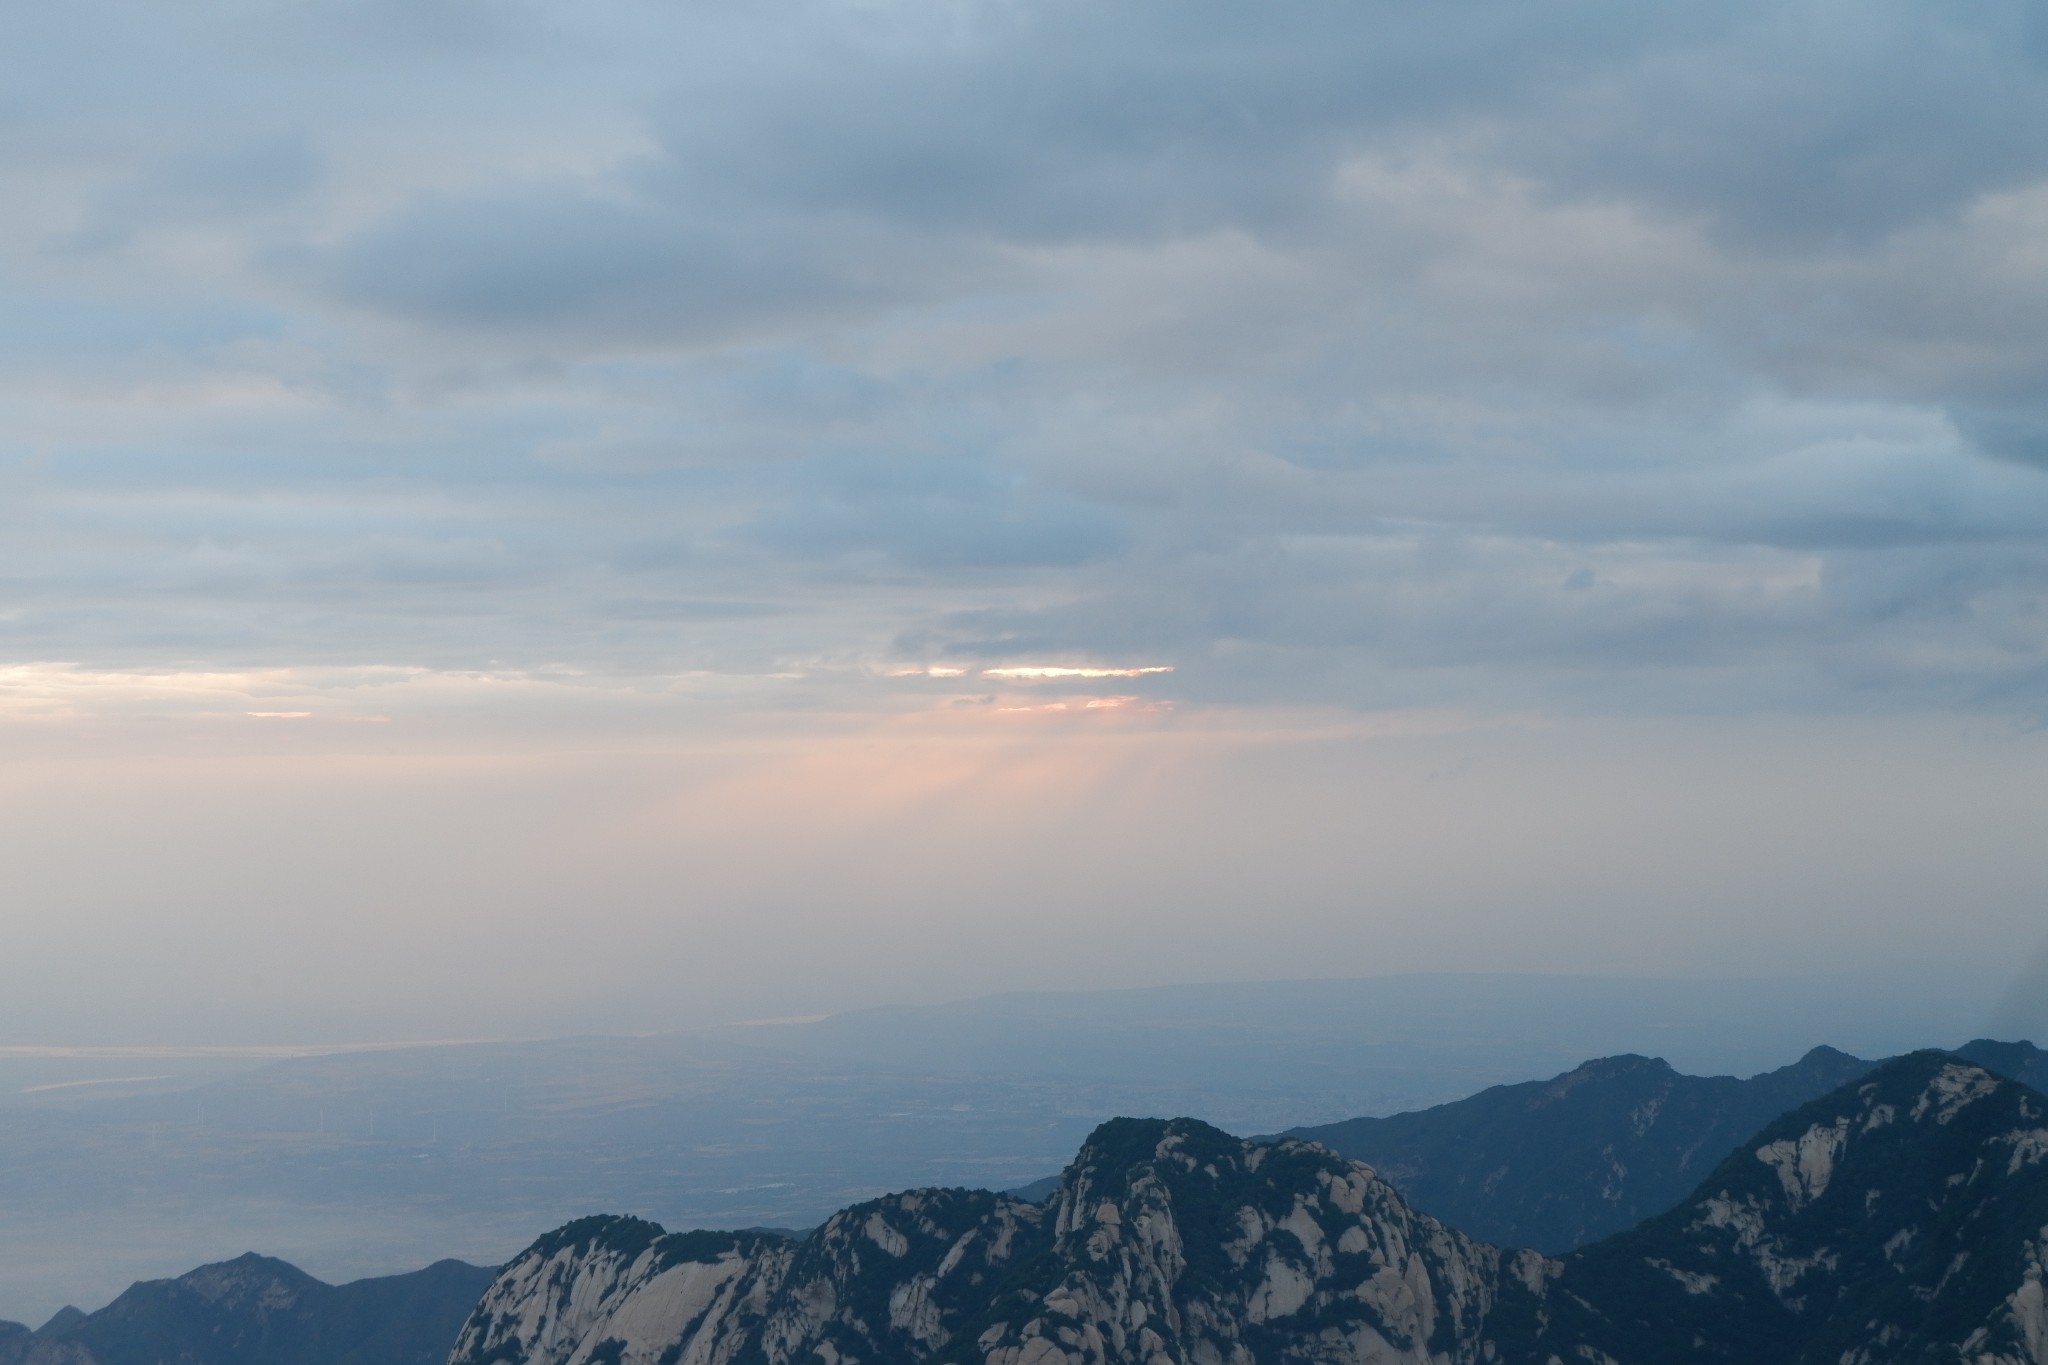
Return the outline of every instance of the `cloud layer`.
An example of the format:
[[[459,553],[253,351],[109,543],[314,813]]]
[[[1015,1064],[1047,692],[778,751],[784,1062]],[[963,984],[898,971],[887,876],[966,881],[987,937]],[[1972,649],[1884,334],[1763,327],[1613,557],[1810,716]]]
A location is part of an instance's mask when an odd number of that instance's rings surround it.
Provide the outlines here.
[[[97,670],[556,667],[609,676],[829,674],[864,687],[911,666],[1168,666],[1137,685],[1201,701],[1617,710],[1959,708],[2040,717],[2048,677],[2048,144],[2013,134],[2048,121],[2048,25],[2021,0],[1643,7],[1609,0],[1474,3],[1451,13],[1401,4],[768,3],[209,3],[162,8],[92,0],[8,20],[0,327],[0,654]]]

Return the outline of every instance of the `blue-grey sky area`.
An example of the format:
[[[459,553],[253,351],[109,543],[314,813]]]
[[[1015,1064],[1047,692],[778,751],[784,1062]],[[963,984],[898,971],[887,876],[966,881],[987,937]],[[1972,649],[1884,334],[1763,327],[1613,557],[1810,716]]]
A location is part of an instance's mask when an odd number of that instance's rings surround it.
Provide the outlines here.
[[[14,869],[1,1033],[40,1037],[482,1036],[788,1013],[985,990],[1408,970],[1796,971],[1923,962],[1981,977],[1988,1013],[2048,931],[2038,819],[2048,790],[2048,158],[2048,14],[2023,0],[1307,2],[307,0],[78,1],[0,16],[0,851]]]

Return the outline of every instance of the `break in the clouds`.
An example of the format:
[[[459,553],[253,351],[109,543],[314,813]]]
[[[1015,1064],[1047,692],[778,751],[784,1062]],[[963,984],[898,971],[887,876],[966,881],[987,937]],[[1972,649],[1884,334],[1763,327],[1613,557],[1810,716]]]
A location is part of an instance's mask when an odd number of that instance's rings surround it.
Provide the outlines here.
[[[0,345],[0,652],[92,675],[292,668],[566,671],[579,676],[886,679],[908,670],[1078,669],[1219,702],[1719,710],[1968,707],[2039,717],[2048,682],[2048,140],[2048,22],[2025,0],[1744,3],[1076,3],[1069,0],[723,4],[207,0],[173,7],[91,1],[16,11],[4,21]]]

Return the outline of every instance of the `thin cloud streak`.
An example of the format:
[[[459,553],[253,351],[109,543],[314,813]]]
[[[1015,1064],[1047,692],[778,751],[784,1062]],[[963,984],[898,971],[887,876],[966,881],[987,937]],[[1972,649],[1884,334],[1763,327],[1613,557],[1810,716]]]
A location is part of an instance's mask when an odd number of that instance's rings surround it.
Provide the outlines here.
[[[1175,670],[1170,666],[1150,666],[1123,668],[1107,667],[1033,665],[1021,665],[980,669],[980,676],[1009,680],[1036,681],[1040,680],[1130,678],[1171,673]]]

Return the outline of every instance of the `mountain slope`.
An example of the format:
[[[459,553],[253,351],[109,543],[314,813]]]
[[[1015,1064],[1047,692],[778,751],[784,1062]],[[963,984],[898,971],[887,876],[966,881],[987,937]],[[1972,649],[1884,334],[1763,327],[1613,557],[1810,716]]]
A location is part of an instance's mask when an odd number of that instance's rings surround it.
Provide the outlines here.
[[[1872,1063],[1820,1046],[1792,1065],[1746,1079],[1682,1075],[1660,1059],[1630,1055],[1593,1060],[1551,1080],[1493,1087],[1463,1100],[1419,1111],[1289,1130],[1285,1135],[1319,1142],[1344,1155],[1371,1164],[1419,1208],[1485,1240],[1560,1253],[1625,1229],[1676,1203],[1739,1142],[1777,1116],[1871,1070]]]
[[[177,1278],[137,1283],[97,1313],[65,1312],[34,1333],[0,1333],[0,1365],[439,1365],[474,1303],[496,1275],[492,1270],[446,1260],[413,1273],[331,1286],[285,1262],[253,1254],[202,1267]]]
[[[1122,1120],[1104,1125],[1091,1137],[1045,1206],[978,1191],[917,1191],[844,1210],[802,1244],[723,1234],[666,1235],[636,1220],[586,1220],[548,1236],[508,1267],[465,1326],[450,1365],[689,1365],[694,1362],[980,1361],[992,1365],[1053,1365],[1060,1361],[1242,1361],[1296,1358],[1398,1362],[1476,1362],[1485,1357],[1485,1323],[1502,1295],[1528,1297],[1547,1264],[1531,1253],[1504,1253],[1415,1213],[1367,1169],[1307,1143],[1249,1144],[1196,1121]]]
[[[1947,1053],[1900,1058],[1771,1124],[1718,1165],[1683,1206],[1560,1261],[1478,1242],[1415,1210],[1369,1168],[1302,1141],[1245,1142],[1193,1120],[1115,1120],[1096,1130],[1044,1206],[981,1191],[914,1191],[846,1209],[802,1242],[754,1234],[669,1234],[635,1219],[584,1219],[542,1239],[505,1269],[465,1325],[449,1365],[966,1365],[1245,1365],[1311,1361],[1321,1365],[1661,1365],[1679,1361],[1758,1365],[2048,1364],[2042,1273],[2048,1244],[2048,1099]]]
[[[1975,1365],[2037,1365],[2048,1357],[2042,1276],[2048,1257],[2048,1098],[1948,1054],[1931,1052],[1906,1056],[1772,1124],[1723,1162],[1688,1202],[1638,1228],[1567,1257],[1546,1309],[1552,1316],[1542,1340],[1594,1346],[1628,1365],[1715,1361],[1759,1365],[1891,1365],[1968,1359]]]

